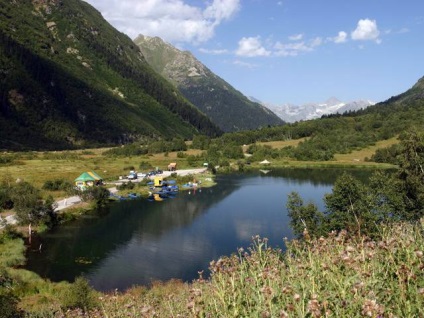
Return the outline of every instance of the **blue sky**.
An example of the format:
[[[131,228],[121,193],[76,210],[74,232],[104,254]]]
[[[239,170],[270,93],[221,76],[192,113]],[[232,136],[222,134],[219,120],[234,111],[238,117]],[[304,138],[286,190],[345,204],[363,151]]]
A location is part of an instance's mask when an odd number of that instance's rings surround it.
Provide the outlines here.
[[[150,36],[158,36],[180,49],[190,51],[213,72],[247,96],[251,96],[272,104],[320,102],[334,96],[345,102],[360,99],[367,99],[377,102],[385,100],[410,88],[424,73],[424,0],[213,0],[205,1],[183,0],[86,0],[98,9],[113,26],[133,39],[139,34]]]

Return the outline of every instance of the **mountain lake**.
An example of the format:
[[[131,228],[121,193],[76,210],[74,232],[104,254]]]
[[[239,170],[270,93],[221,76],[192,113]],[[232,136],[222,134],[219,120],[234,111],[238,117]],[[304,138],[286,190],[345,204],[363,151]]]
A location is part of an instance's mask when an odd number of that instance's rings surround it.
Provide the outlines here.
[[[313,202],[323,211],[323,196],[330,192],[335,181],[345,170],[365,182],[371,174],[371,170],[313,169],[272,169],[242,174],[220,175],[216,176],[217,186],[189,191],[180,191],[175,198],[170,198],[160,202],[151,202],[144,198],[113,203],[107,207],[96,211],[41,235],[28,250],[26,268],[54,281],[66,280],[71,281],[81,275],[87,278],[95,289],[103,291],[117,290],[122,291],[135,285],[148,285],[153,281],[159,280],[164,281],[174,278],[189,281],[198,278],[198,272],[203,270],[207,278],[209,262],[221,256],[235,254],[240,247],[247,248],[251,245],[253,236],[257,235],[268,238],[270,246],[284,249],[283,237],[293,238],[286,206],[288,194],[294,191],[299,193],[305,203]]]

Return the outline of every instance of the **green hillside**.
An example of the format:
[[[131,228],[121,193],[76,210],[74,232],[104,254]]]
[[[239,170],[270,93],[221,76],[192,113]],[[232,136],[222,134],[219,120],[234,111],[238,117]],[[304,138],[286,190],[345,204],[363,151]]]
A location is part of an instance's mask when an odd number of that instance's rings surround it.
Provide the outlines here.
[[[134,41],[140,48],[148,63],[159,73],[176,85],[186,98],[196,106],[224,131],[228,132],[261,128],[262,127],[281,125],[284,123],[280,118],[271,111],[258,103],[253,102],[215,74],[199,61],[188,51],[181,51],[157,37],[154,38],[140,35]]]
[[[137,46],[125,35],[117,31],[104,20],[99,12],[85,2],[78,0],[56,1],[11,1],[1,0],[0,13],[0,149],[52,149],[124,143],[145,137],[162,138],[182,137],[189,138],[198,133],[214,136],[220,134],[220,129],[188,102],[176,89],[153,70],[145,61]]]
[[[386,101],[377,104],[364,110],[357,112],[357,115],[370,114],[392,114],[398,112],[419,111],[423,108],[424,94],[424,77],[421,77],[414,86],[405,92],[396,96],[393,96]],[[411,113],[407,116],[401,116],[405,119],[414,119],[414,115]]]
[[[278,150],[274,150],[255,145],[248,150],[255,158],[282,159],[287,158],[304,161],[324,161],[333,160],[335,154],[346,154],[356,150],[362,149],[374,144],[379,141],[386,140],[398,136],[411,129],[422,132],[424,125],[424,78],[421,78],[412,88],[397,96],[392,97],[386,101],[356,112],[349,112],[342,114],[329,115],[319,119],[289,124],[279,127],[272,127],[254,131],[237,132],[225,134],[219,139],[220,145],[236,144],[241,145],[254,143],[258,141],[293,140],[304,138],[294,147],[286,147]]]

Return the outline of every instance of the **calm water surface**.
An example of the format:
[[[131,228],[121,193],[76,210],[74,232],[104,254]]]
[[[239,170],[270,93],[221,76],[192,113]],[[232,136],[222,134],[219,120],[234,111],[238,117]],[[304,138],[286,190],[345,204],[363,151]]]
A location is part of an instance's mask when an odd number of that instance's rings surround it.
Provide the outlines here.
[[[198,277],[198,271],[207,269],[211,260],[236,252],[239,247],[249,247],[252,236],[257,235],[268,238],[272,246],[284,248],[283,237],[293,238],[286,207],[287,195],[293,191],[298,192],[306,203],[312,201],[323,209],[322,199],[325,193],[329,193],[335,180],[343,171],[336,169],[273,170],[266,174],[259,172],[240,175],[217,176],[218,185],[212,188],[202,189],[195,192],[180,192],[175,199],[168,199],[162,202],[152,202],[142,199],[112,204],[111,206],[41,236],[42,250],[38,251],[38,244],[29,249],[27,268],[54,281],[66,280],[73,281],[76,276],[84,275],[96,289],[104,291],[115,289],[124,290],[134,285],[147,285],[153,280],[167,280],[175,277],[189,282]],[[353,170],[349,172],[362,179],[366,179],[370,172]]]

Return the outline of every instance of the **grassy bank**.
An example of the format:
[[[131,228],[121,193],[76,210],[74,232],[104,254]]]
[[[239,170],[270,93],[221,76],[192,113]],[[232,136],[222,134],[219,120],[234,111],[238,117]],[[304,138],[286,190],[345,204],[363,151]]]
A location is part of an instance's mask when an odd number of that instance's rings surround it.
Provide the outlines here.
[[[286,254],[267,246],[267,240],[255,237],[248,251],[239,250],[229,257],[223,257],[210,263],[211,279],[199,279],[191,283],[172,281],[164,283],[157,282],[148,287],[135,287],[123,293],[96,294],[96,307],[85,313],[80,309],[64,309],[60,302],[64,298],[58,297],[54,302],[49,298],[52,292],[63,295],[66,285],[37,288],[38,293],[23,296],[20,305],[28,311],[28,317],[421,317],[424,312],[424,277],[422,273],[424,266],[423,250],[424,242],[424,221],[415,225],[403,223],[381,228],[382,238],[378,241],[372,241],[364,237],[350,237],[346,232],[315,240],[286,242],[287,248]]]

